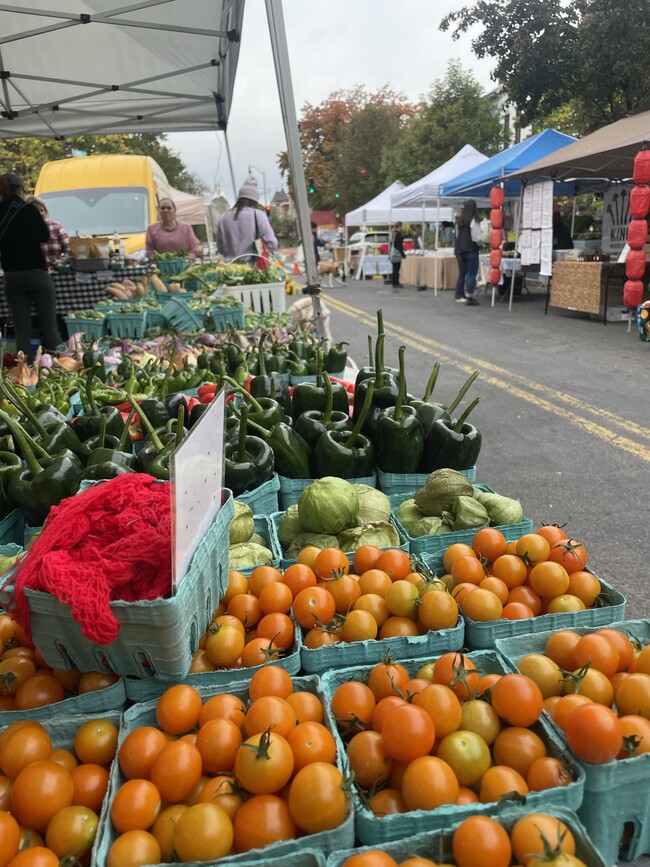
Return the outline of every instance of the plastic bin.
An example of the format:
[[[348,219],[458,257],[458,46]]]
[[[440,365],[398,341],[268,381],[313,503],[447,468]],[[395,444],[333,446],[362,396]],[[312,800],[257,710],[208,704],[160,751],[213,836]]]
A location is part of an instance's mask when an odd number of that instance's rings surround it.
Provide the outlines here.
[[[443,552],[452,544],[457,543],[471,544],[475,534],[479,528],[472,528],[467,530],[453,531],[437,535],[426,535],[419,537],[411,537],[396,518],[396,523],[408,543],[410,553],[419,556],[428,555]],[[524,517],[521,522],[514,524],[495,526],[504,536],[508,542],[519,538],[523,535],[532,531],[533,523],[529,518]],[[398,508],[399,504],[413,495],[398,495],[391,497],[391,503],[394,509]],[[474,485],[482,491],[493,492],[493,489],[486,485]]]
[[[103,689],[69,697],[60,702],[26,710],[0,711],[0,729],[14,722],[22,720],[36,720],[42,723],[63,715],[91,714],[98,715],[113,711],[121,712],[126,704],[126,690],[124,678],[120,678],[117,682]]]
[[[85,340],[89,341],[98,339],[104,336],[107,332],[107,316],[101,319],[81,317],[77,317],[69,315],[65,317],[66,328],[70,336],[75,333],[83,332]]]
[[[312,479],[293,479],[282,476],[279,476],[280,488],[279,498],[281,510],[286,510],[291,505],[297,504],[304,489],[315,481]],[[376,476],[373,472],[372,476],[349,479],[350,483],[355,484],[364,484],[373,487],[377,486]]]
[[[177,331],[192,332],[199,330],[203,327],[205,319],[205,312],[202,310],[194,310],[189,308],[187,304],[175,297],[168,300],[162,309],[162,314],[172,325]]]
[[[405,499],[412,497],[415,491],[424,486],[430,473],[397,474],[393,473],[386,473],[377,467],[378,488],[389,496],[400,494],[409,494]],[[476,464],[468,469],[458,471],[468,478],[470,482],[474,483],[476,479]]]
[[[351,847],[354,842],[354,819],[351,811],[343,824],[336,829],[273,844],[258,850],[218,859],[218,865],[245,863],[250,860],[266,864],[269,857],[283,856],[285,864],[294,862],[293,856],[301,853],[307,847],[327,854],[337,849]],[[115,762],[112,767],[107,795],[102,810],[99,829],[94,849],[94,864],[105,864],[108,850],[117,835],[110,820],[110,808],[115,793],[124,780],[119,767],[119,763]],[[138,726],[156,725],[155,700],[135,705],[125,713],[118,743],[118,750],[125,737]],[[248,684],[231,684],[221,688],[198,686],[198,690],[204,700],[222,692],[229,692],[246,701],[248,697]],[[314,677],[294,678],[294,689],[312,692],[324,702],[324,697],[318,678]],[[340,755],[336,761],[342,771],[346,765]],[[326,715],[324,723],[328,728],[331,724]]]
[[[453,832],[462,819],[460,817],[441,832],[417,833],[411,836],[405,834],[403,839],[374,847],[365,847],[335,852],[327,857],[327,867],[341,867],[349,857],[376,848],[387,853],[398,863],[413,857],[443,859],[454,864],[452,852],[452,838]],[[604,861],[600,852],[595,848],[588,832],[580,822],[579,818],[573,811],[558,807],[541,810],[559,818],[570,828],[576,843],[576,855],[588,867],[611,867],[611,862]],[[509,832],[517,820],[527,813],[523,808],[505,804],[495,817]]]
[[[415,810],[400,814],[377,816],[362,801],[358,804],[355,819],[356,838],[363,844],[374,845],[410,836],[424,831],[435,832],[443,831],[470,815],[477,814],[496,816],[504,806],[502,802],[443,805],[434,810]],[[542,811],[552,807],[562,807],[577,811],[582,801],[586,775],[579,763],[571,765],[575,780],[567,785],[537,792],[531,792],[522,800],[527,812]],[[322,674],[321,681],[328,702],[326,710],[331,717],[330,703],[333,693],[340,684],[353,680],[366,681],[372,665],[335,670]],[[544,740],[549,754],[558,758],[566,752],[566,744],[544,714],[531,728]],[[506,673],[510,671],[508,663],[496,650],[475,652],[467,655],[474,663],[480,673]],[[425,664],[432,661],[436,657],[427,656],[411,662],[401,661],[412,676]],[[337,745],[343,749],[343,742],[337,731]]]
[[[15,544],[22,546],[24,541],[24,530],[25,524],[23,514],[20,510],[15,509],[5,516],[0,523],[0,545]]]
[[[639,756],[595,766],[576,759],[585,772],[584,800],[577,813],[593,842],[603,854],[608,865],[614,864],[619,857],[624,860],[633,860],[650,854],[650,788],[647,783],[650,773],[650,752]],[[497,640],[497,647],[514,668],[520,658],[529,653],[543,652],[547,639],[554,633],[550,631],[528,636],[520,636]],[[646,644],[650,641],[650,620],[630,620],[607,623],[608,627],[622,631],[633,640]],[[600,626],[568,626],[574,631],[582,635],[595,631]],[[627,828],[631,832],[627,843],[619,850],[619,842]]]
[[[113,336],[120,338],[130,338],[139,339],[143,338],[147,325],[147,311],[140,312],[120,313],[114,312],[108,313],[106,317],[108,332]]]
[[[156,266],[162,278],[163,277],[173,277],[178,275],[185,271],[187,266],[185,258],[162,258],[156,260]]]
[[[271,516],[273,529],[278,544],[282,553],[282,558],[280,564],[281,569],[286,569],[298,561],[295,559],[286,557],[286,555],[277,536],[277,529],[283,513],[279,512]],[[407,542],[404,539],[403,533],[391,515],[390,522],[396,527],[401,541],[399,545],[391,547],[400,549],[408,552]],[[354,552],[345,552],[351,564]],[[388,550],[386,547],[381,550]]]
[[[236,499],[246,504],[250,507],[254,514],[269,516],[278,511],[279,506],[278,499],[278,492],[280,489],[280,478],[276,472],[269,480],[251,491],[247,491],[239,495]]]
[[[218,333],[226,332],[230,326],[240,330],[244,329],[245,325],[244,304],[237,307],[226,307],[216,304],[210,305],[210,317],[214,326],[214,330]]]
[[[82,670],[111,670],[119,674],[173,680],[184,677],[189,670],[192,653],[209,622],[212,611],[223,594],[227,585],[228,526],[233,513],[232,494],[226,490],[224,503],[215,521],[197,548],[190,568],[174,597],[130,603],[119,601],[111,603],[111,609],[122,625],[117,639],[109,645],[97,645],[85,638],[78,623],[73,619],[70,607],[48,593],[26,590],[33,633],[39,637],[39,649],[48,663],[53,667],[66,669],[76,667]]]
[[[498,640],[511,638],[515,636],[529,636],[555,629],[572,629],[578,626],[592,627],[609,625],[624,618],[626,599],[618,590],[601,580],[604,605],[582,611],[545,614],[518,620],[501,619],[489,622],[479,622],[465,616],[465,638],[468,647],[473,650],[493,648]],[[444,570],[442,562],[443,553],[422,558],[425,565],[438,575],[442,574]]]
[[[272,551],[273,555],[271,563],[274,567],[279,569],[282,552],[276,535],[273,531],[271,520],[266,514],[254,515],[254,522],[255,532],[263,537],[267,540],[267,547]],[[241,569],[242,574],[249,576],[255,567]]]
[[[284,312],[286,308],[286,300],[285,281],[265,284],[253,284],[225,287],[224,291],[228,294],[238,297],[242,302],[245,309],[251,309],[257,313]]]

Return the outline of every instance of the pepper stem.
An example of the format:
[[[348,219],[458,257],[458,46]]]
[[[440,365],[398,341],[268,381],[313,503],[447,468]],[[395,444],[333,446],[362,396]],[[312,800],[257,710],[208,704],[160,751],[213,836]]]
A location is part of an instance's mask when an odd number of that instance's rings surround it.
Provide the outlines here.
[[[127,439],[129,437],[130,429],[131,424],[135,415],[135,409],[131,409],[130,413],[124,423],[123,431],[122,432],[118,444],[118,450],[123,452],[126,447]]]
[[[372,335],[368,334],[368,363],[371,367],[373,363],[373,340]]]
[[[264,344],[269,334],[266,330],[261,334],[258,346],[258,375],[263,376],[267,376],[266,364],[264,352]]]
[[[479,375],[479,371],[474,371],[466,381],[451,404],[444,408],[451,415],[459,404],[470,387]]]
[[[393,417],[395,421],[401,421],[403,414],[402,406],[405,398],[406,390],[405,361],[405,346],[401,346],[398,351],[399,359],[399,388],[394,411]]]
[[[317,348],[316,359],[317,363],[316,370],[316,387],[322,387],[323,361],[323,352],[321,347]]]
[[[263,412],[263,407],[244,387],[240,385],[232,378],[224,375],[223,380],[229,384],[232,388],[234,390],[244,395],[256,411]]]
[[[248,427],[251,427],[258,431],[260,436],[265,439],[269,438],[271,432],[255,422],[254,422],[249,419],[247,422]],[[236,417],[241,420],[242,416],[242,412],[240,412],[233,408],[232,411]]]
[[[377,309],[377,332],[378,336],[384,332],[383,309]]]
[[[14,404],[33,425],[40,436],[45,437],[47,432],[39,421],[35,414],[28,405],[19,395],[18,390],[14,388],[6,377],[2,377],[0,388],[7,399]]]
[[[331,380],[327,372],[324,372],[323,375],[326,399],[325,410],[322,417],[322,422],[326,430],[331,422],[331,418],[333,406],[333,392]]]
[[[375,348],[375,382],[378,386],[380,377],[383,371],[384,361],[384,341],[385,337],[383,333],[378,336]]]
[[[0,410],[0,419],[6,424],[15,440],[22,453],[28,468],[34,476],[38,475],[43,469],[38,462],[33,451],[29,445],[26,438],[22,427],[17,421],[7,414]]]
[[[173,370],[173,366],[176,354],[176,347],[173,345],[171,352],[166,372],[161,385],[161,389],[160,393],[162,402],[164,401],[167,395],[169,382],[171,377],[171,371]]]
[[[248,421],[248,406],[244,405],[241,410],[238,444],[237,460],[241,463],[246,460],[246,440]]]
[[[140,411],[140,409],[132,394],[127,393],[127,398],[134,410],[138,413],[141,423],[145,428],[156,450],[161,451],[164,446],[149,419],[144,411]]]
[[[436,362],[433,369],[428,381],[423,398],[423,402],[429,402],[437,380],[441,366],[441,362]]]
[[[177,417],[177,428],[176,433],[175,450],[181,445],[185,435],[184,425],[185,411],[185,406],[182,402],[179,406]]]
[[[98,437],[99,448],[103,449],[105,445],[106,428],[107,424],[107,419],[106,414],[101,414],[100,420],[99,439]]]
[[[85,389],[86,397],[91,413],[95,417],[99,415],[99,413],[92,391],[92,382],[99,368],[99,365],[94,365],[88,372]]]
[[[368,385],[360,414],[348,438],[344,444],[345,448],[352,448],[361,430],[371,406],[374,392],[374,382],[371,381]]]
[[[454,427],[454,431],[457,433],[461,432],[463,425],[469,415],[478,404],[480,402],[480,398],[476,397],[466,408],[462,414],[458,419]]]

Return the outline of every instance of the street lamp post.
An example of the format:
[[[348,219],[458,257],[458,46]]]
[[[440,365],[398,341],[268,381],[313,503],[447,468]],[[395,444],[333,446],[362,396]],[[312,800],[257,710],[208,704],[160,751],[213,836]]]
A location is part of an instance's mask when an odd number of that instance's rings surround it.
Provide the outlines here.
[[[249,174],[253,169],[260,174],[261,174],[263,182],[263,186],[262,190],[264,199],[264,204],[266,207],[267,201],[267,193],[268,191],[266,185],[265,172],[261,170],[253,165],[249,165]]]

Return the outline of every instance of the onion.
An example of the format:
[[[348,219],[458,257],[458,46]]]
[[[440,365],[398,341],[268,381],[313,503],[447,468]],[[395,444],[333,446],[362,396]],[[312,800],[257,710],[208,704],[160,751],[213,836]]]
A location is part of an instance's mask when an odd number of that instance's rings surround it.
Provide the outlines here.
[[[209,347],[213,347],[217,346],[219,342],[217,338],[214,334],[206,334],[208,333],[197,336],[195,342],[200,345]]]

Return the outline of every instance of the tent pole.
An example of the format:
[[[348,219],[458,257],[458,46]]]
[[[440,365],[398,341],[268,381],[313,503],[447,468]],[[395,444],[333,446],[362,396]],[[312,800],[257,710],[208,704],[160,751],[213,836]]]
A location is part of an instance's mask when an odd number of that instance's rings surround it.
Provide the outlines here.
[[[232,185],[233,186],[234,200],[236,203],[238,196],[238,192],[236,184],[232,161],[227,132],[224,128],[224,137],[226,148],[228,162]]]
[[[520,193],[516,224],[515,229],[515,248],[513,252],[513,260],[516,261],[517,246],[518,244],[520,228],[521,216],[523,204],[523,193],[524,185],[522,182]],[[509,303],[509,312],[511,312],[513,299],[516,270],[513,266],[511,281]]]
[[[438,192],[437,201],[436,226],[434,248],[435,246],[434,286],[434,296],[437,297],[438,291],[438,266],[439,262],[438,257],[439,235],[440,213],[440,196]]]
[[[313,244],[311,243],[310,212],[307,195],[291,75],[282,4],[281,0],[266,0],[266,8],[278,88],[287,144],[289,163],[293,184],[298,227],[304,253],[307,282],[305,293],[313,295],[317,324],[321,329],[323,325],[320,313],[320,291]]]
[[[575,223],[577,203],[577,196],[574,190],[572,211],[571,230],[571,234],[572,240],[574,235]]]

